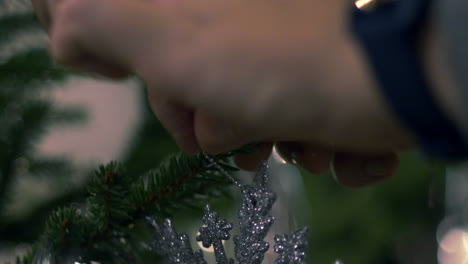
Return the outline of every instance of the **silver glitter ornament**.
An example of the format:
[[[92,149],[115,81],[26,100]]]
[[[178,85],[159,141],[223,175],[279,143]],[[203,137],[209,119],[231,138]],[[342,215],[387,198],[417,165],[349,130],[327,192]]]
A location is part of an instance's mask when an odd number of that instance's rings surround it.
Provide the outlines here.
[[[308,228],[304,227],[303,229],[292,232],[294,233],[283,235],[275,235],[274,238],[275,242],[274,251],[279,254],[280,254],[276,260],[274,264],[300,264],[304,262],[305,256],[305,251],[307,247],[307,238]]]
[[[234,237],[236,259],[239,263],[246,264],[260,264],[263,260],[265,254],[270,246],[264,239],[275,219],[270,215],[271,209],[276,199],[276,194],[267,189],[268,182],[269,168],[268,164],[265,162],[256,174],[254,180],[253,186],[241,186],[242,198],[242,206],[238,214],[240,233]]]
[[[221,240],[227,240],[230,238],[229,231],[233,228],[232,224],[223,219],[219,219],[218,214],[219,213],[213,212],[208,204],[205,207],[205,213],[203,217],[203,222],[205,226],[201,227],[199,231],[200,233],[196,238],[197,241],[202,242],[202,244],[205,248],[209,248],[212,244],[214,249],[216,261],[219,264],[225,264],[234,263],[233,259],[228,259],[223,245]]]
[[[180,264],[208,264],[203,258],[203,252],[200,250],[193,252],[190,243],[188,235],[184,233],[178,234],[175,230],[172,224],[171,220],[167,219],[161,224],[154,219],[149,217],[146,218],[151,224],[154,228],[156,232],[156,238],[153,244],[153,250],[157,253],[161,255],[167,256],[169,263]]]
[[[268,188],[269,170],[269,165],[265,161],[256,174],[252,185],[242,185],[217,164],[210,156],[206,155],[207,160],[224,174],[241,190],[242,198],[242,206],[239,210],[238,215],[240,233],[234,237],[236,261],[240,264],[261,264],[270,246],[264,239],[274,221],[270,211],[276,199],[276,194]],[[153,248],[156,253],[167,256],[170,264],[206,264],[201,251],[193,252],[187,234],[177,234],[168,218],[163,224],[159,224],[153,218],[147,218],[156,230],[156,240]],[[218,214],[211,209],[209,205],[206,205],[203,220],[204,225],[200,229],[200,234],[195,239],[207,248],[213,245],[217,264],[234,264],[234,260],[227,257],[222,241],[230,238],[229,230],[234,226],[223,219],[219,219]],[[274,239],[276,243],[273,250],[279,255],[274,264],[304,264],[308,229],[307,227],[287,235],[275,235]]]

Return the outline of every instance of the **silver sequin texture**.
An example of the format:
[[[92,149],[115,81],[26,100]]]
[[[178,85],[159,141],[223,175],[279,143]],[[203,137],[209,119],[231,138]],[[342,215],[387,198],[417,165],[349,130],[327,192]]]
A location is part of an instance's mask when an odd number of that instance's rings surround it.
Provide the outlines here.
[[[276,199],[276,194],[268,189],[269,167],[265,161],[257,172],[252,185],[241,185],[219,166],[220,170],[240,188],[242,196],[242,206],[239,210],[238,215],[240,233],[234,237],[236,261],[240,264],[261,264],[270,245],[264,239],[275,219],[269,214]],[[206,264],[201,251],[193,252],[186,234],[177,234],[171,224],[171,220],[167,220],[161,225],[149,217],[148,219],[156,229],[156,241],[154,241],[154,249],[157,253],[167,256],[170,264]],[[211,209],[207,204],[203,218],[204,226],[200,228],[200,233],[197,237],[197,241],[201,241],[204,247],[209,247],[213,245],[217,264],[233,264],[234,260],[227,257],[222,241],[230,238],[229,232],[233,226],[224,219],[219,219],[218,214]],[[275,264],[304,264],[308,227],[289,234],[275,237],[274,251],[279,254]],[[214,159],[207,159],[214,164]]]
[[[238,217],[240,230],[240,234],[234,237],[236,259],[239,263],[246,264],[260,264],[263,260],[265,254],[270,246],[264,239],[273,223],[274,219],[270,214],[271,209],[276,199],[275,193],[268,189],[268,184],[269,166],[265,161],[255,176],[253,186],[242,186],[241,190],[242,194],[242,206],[238,213]]]
[[[197,241],[202,242],[202,244],[205,248],[209,248],[212,244],[214,249],[216,261],[219,264],[224,264],[235,263],[232,259],[228,261],[225,250],[222,243],[222,240],[227,240],[230,238],[229,231],[233,228],[232,224],[223,219],[219,219],[218,213],[212,211],[209,205],[205,205],[205,213],[203,219],[204,226],[199,229],[200,234],[196,238]]]
[[[307,238],[308,228],[306,227],[290,234],[282,235],[275,235],[274,239],[275,241],[274,251],[279,254],[280,254],[276,260],[274,264],[300,264],[304,262],[305,254],[305,250],[307,247]]]
[[[203,258],[203,252],[200,250],[193,252],[189,241],[189,237],[185,233],[179,234],[177,233],[172,225],[171,220],[167,219],[161,224],[152,218],[148,217],[147,216],[147,220],[151,223],[155,230],[155,236],[156,238],[153,243],[153,248],[156,253],[167,256],[170,263],[177,264],[208,264]]]

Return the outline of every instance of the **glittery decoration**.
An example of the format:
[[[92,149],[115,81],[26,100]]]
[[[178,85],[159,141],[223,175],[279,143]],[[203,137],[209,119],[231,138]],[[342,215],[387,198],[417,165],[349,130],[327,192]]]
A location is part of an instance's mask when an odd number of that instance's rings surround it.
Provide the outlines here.
[[[152,225],[155,229],[156,233],[156,238],[154,242],[153,247],[154,251],[159,254],[168,257],[169,263],[180,264],[208,264],[203,258],[203,252],[200,250],[193,252],[189,241],[189,237],[184,233],[178,234],[175,230],[172,224],[171,220],[167,219],[161,224],[152,218],[148,217],[146,218]]]
[[[264,239],[275,219],[270,214],[277,195],[268,188],[269,172],[269,165],[265,161],[256,174],[252,185],[242,185],[228,173],[208,155],[204,154],[208,161],[236,185],[240,189],[242,196],[242,206],[238,212],[240,234],[234,236],[236,263],[243,264],[261,264],[270,246]],[[201,251],[193,252],[187,234],[178,234],[172,226],[171,222],[168,218],[163,224],[158,224],[153,218],[147,218],[156,230],[156,240],[152,249],[157,253],[168,257],[168,262],[172,264],[207,264]],[[206,248],[213,246],[217,264],[234,264],[234,260],[227,257],[222,241],[230,238],[229,230],[234,226],[223,219],[219,219],[218,214],[211,209],[209,205],[206,205],[203,220],[204,226],[200,227],[199,234],[196,238]],[[274,237],[275,242],[274,251],[279,254],[275,264],[300,264],[304,263],[308,229],[307,227],[289,234]]]
[[[196,238],[197,241],[202,242],[202,244],[205,248],[209,248],[212,244],[214,249],[216,261],[219,264],[224,264],[235,263],[232,259],[228,260],[225,250],[222,243],[222,240],[228,240],[230,237],[229,231],[232,229],[233,225],[225,220],[218,217],[218,213],[212,211],[208,203],[205,207],[205,213],[203,219],[204,226],[199,229],[200,234]]]
[[[279,254],[280,254],[276,260],[274,264],[299,264],[304,263],[305,253],[307,246],[307,237],[308,229],[306,226],[305,228],[292,232],[294,233],[283,235],[275,235],[274,239],[275,241],[274,251]]]
[[[246,264],[260,264],[263,260],[265,253],[270,247],[268,243],[263,240],[266,236],[270,228],[273,223],[274,219],[270,214],[271,209],[276,199],[276,195],[267,188],[269,171],[269,166],[265,161],[255,176],[253,186],[241,186],[242,196],[242,206],[238,213],[240,229],[240,234],[234,237],[236,259],[239,263]]]

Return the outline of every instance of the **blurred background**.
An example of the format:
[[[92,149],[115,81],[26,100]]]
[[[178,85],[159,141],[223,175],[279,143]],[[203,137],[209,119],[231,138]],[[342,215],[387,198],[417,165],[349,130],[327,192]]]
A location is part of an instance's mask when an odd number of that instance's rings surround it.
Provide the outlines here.
[[[142,83],[135,79],[117,82],[69,71],[53,63],[47,53],[47,38],[33,14],[29,0],[0,0],[0,263],[14,260],[14,256],[24,254],[39,237],[50,211],[58,206],[83,202],[86,198],[85,183],[99,164],[114,160],[122,161],[129,173],[140,174],[156,166],[167,156],[178,151],[177,146],[148,108]],[[407,153],[401,157],[401,166],[396,177],[377,186],[360,190],[350,190],[337,185],[330,175],[310,175],[284,162],[275,152],[270,159],[272,166],[272,187],[280,196],[273,212],[277,220],[273,232],[289,231],[305,224],[311,227],[308,263],[327,264],[333,263],[362,264],[424,263],[461,264],[468,263],[468,236],[465,230],[466,222],[465,204],[468,181],[463,165],[446,169],[441,164],[431,164],[424,161],[415,153]],[[196,215],[187,216],[181,211],[180,229],[192,232],[200,221]],[[218,203],[226,216],[235,217],[236,209],[227,201]],[[158,263],[155,259],[147,263]]]

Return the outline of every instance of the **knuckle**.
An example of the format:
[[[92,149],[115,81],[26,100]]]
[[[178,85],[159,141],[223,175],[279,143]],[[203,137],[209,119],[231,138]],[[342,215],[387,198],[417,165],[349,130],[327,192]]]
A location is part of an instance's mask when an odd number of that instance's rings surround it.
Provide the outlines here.
[[[236,133],[231,129],[227,129],[223,127],[210,128],[204,127],[205,131],[200,131],[200,128],[196,132],[197,140],[200,147],[206,152],[214,155],[223,153],[237,148],[249,142],[249,137],[240,135]]]
[[[69,0],[65,1],[62,1],[61,4],[54,7],[54,17],[53,26],[50,35],[50,52],[53,59],[60,64],[72,67],[81,51],[79,49],[80,38],[82,37],[83,26],[82,24],[83,16],[80,15],[83,4],[76,0]],[[86,0],[81,1],[86,2]]]

